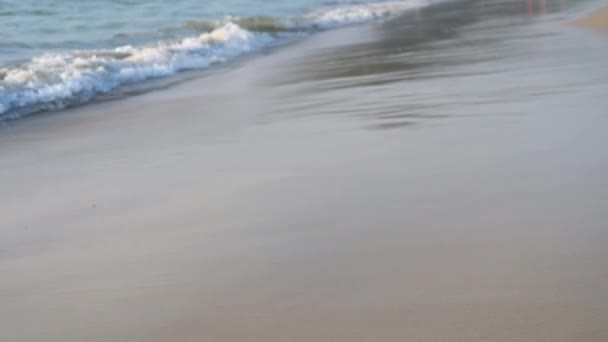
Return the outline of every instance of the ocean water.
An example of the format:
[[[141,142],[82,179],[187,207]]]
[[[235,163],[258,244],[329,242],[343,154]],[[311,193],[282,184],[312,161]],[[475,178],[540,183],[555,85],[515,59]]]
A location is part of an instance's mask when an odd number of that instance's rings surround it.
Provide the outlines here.
[[[205,69],[243,55],[287,41],[301,38],[316,32],[386,18],[410,10],[424,7],[438,0],[336,1],[312,0],[147,0],[108,0],[88,1],[66,0],[0,0],[0,120],[18,118],[28,114],[85,103],[97,97],[134,84],[144,84],[149,80],[172,76],[183,71]]]

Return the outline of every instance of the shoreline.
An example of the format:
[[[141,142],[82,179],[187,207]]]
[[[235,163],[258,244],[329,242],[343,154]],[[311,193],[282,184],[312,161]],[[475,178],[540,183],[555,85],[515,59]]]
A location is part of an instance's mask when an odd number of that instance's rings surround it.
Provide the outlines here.
[[[437,8],[389,22],[322,33],[237,67],[146,94],[31,118],[2,129],[0,143],[0,341],[92,342],[177,341],[241,342],[382,341],[607,342],[608,282],[606,157],[608,69],[605,58],[608,47],[589,48],[604,38],[561,24],[530,23],[525,8],[513,3],[520,16],[494,21],[492,15],[503,15],[508,2],[501,1],[487,18],[478,14],[492,9],[473,2]]]
[[[191,22],[188,34],[170,36],[151,41],[82,50],[66,49],[31,56],[22,62],[4,65],[0,69],[0,118],[15,119],[34,113],[83,105],[98,97],[111,96],[133,88],[144,89],[149,83],[153,87],[155,82],[177,78],[182,73],[195,70],[202,71],[216,68],[220,65],[270,49],[322,32],[385,20],[432,5],[432,0],[397,1],[385,0],[359,4],[337,3],[332,6],[322,6],[309,12],[279,17],[233,17],[227,16],[222,19],[195,21]],[[50,74],[45,77],[38,77],[42,70]],[[197,33],[189,31],[197,27],[201,30]]]

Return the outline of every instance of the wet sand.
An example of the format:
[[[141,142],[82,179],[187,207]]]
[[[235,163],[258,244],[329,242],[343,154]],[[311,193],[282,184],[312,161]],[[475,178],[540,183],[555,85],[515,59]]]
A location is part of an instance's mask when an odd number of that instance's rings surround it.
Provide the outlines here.
[[[549,0],[546,16],[530,17],[520,2],[461,1],[414,13],[383,23],[325,33],[233,68],[164,90],[117,102],[103,103],[15,122],[0,130],[0,340],[61,342],[250,341],[608,341],[608,200],[606,142],[608,135],[608,65],[603,37],[569,27],[571,8]]]

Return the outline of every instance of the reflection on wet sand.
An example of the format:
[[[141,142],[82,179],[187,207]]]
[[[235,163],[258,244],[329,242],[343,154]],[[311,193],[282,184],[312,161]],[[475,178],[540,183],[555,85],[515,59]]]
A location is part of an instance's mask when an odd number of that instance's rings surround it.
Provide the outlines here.
[[[528,99],[533,96],[566,92],[568,87],[558,84],[548,85],[520,75],[535,68],[520,56],[531,55],[530,60],[536,60],[534,43],[538,38],[555,36],[557,32],[539,27],[543,21],[551,19],[551,15],[564,9],[567,3],[562,0],[530,1],[528,8],[519,1],[490,1],[466,0],[443,3],[405,14],[395,19],[376,25],[371,38],[316,49],[282,66],[285,70],[281,79],[276,80],[276,84],[293,88],[293,96],[282,96],[278,101],[282,104],[273,115],[305,116],[310,115],[351,115],[381,120],[370,127],[402,127],[428,119],[451,117],[472,114],[455,111],[460,106],[494,103],[509,103]],[[491,82],[485,88],[464,91],[471,82]],[[530,19],[529,14],[548,14]]]

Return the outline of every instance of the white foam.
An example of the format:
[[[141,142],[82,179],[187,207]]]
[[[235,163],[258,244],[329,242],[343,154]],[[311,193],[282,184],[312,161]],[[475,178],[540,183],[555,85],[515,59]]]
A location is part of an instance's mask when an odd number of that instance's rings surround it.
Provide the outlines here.
[[[307,17],[317,26],[326,29],[341,27],[347,25],[358,24],[391,16],[411,9],[418,8],[428,5],[431,0],[405,0],[401,1],[385,1],[374,3],[347,5],[331,8],[321,9],[311,13]]]
[[[267,45],[272,42],[274,38],[266,34],[247,32],[231,22],[211,32],[170,43],[160,42],[154,45],[140,47],[124,46],[109,50],[84,51],[62,54],[45,54],[34,58],[30,61],[16,67],[2,70],[3,78],[0,82],[0,114],[13,110],[26,110],[31,107],[37,107],[32,110],[61,108],[69,104],[87,101],[97,94],[108,92],[120,86],[155,78],[168,76],[187,69],[202,69]]]

